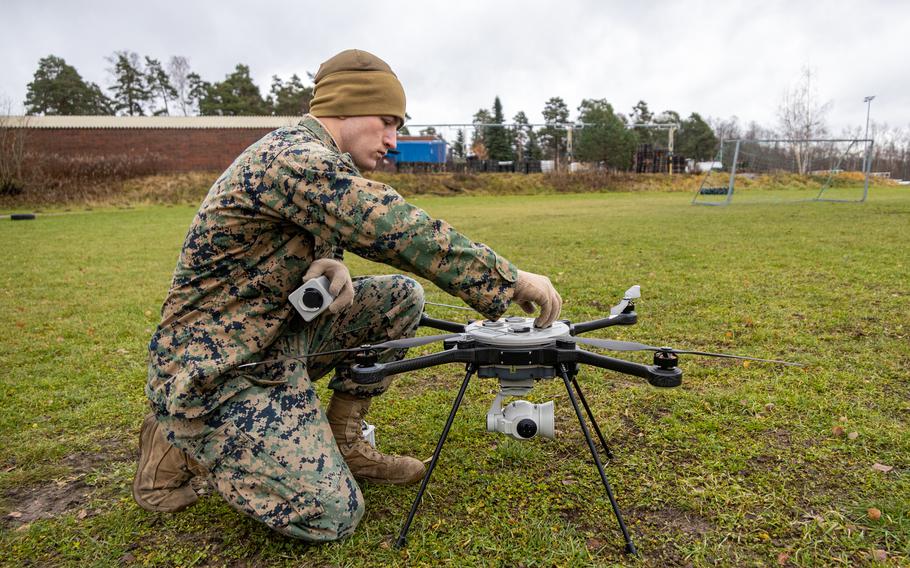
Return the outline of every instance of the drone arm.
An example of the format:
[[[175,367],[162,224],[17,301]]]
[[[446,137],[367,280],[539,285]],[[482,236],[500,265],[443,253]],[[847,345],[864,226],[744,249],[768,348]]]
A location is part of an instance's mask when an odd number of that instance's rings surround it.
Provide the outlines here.
[[[637,323],[637,313],[633,311],[628,313],[622,313],[608,317],[587,322],[578,323],[571,326],[570,331],[571,335],[578,335],[589,331],[617,325],[632,325]]]
[[[661,387],[671,387],[681,385],[682,377],[682,371],[676,366],[665,368],[654,365],[644,365],[598,354],[579,349],[575,351],[578,363],[585,364],[643,378],[647,380],[651,385]]]
[[[447,350],[418,357],[385,363],[377,363],[368,366],[358,365],[351,367],[354,382],[360,384],[373,384],[379,382],[384,378],[388,376],[449,363],[468,363],[474,360],[473,352],[468,350],[449,349]]]
[[[419,324],[421,326],[457,333],[465,333],[465,325],[445,320],[432,318],[423,313],[421,317]]]

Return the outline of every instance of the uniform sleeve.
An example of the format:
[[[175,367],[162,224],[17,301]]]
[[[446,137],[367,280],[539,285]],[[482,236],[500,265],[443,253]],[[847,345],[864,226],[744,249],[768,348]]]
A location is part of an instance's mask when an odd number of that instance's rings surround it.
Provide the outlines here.
[[[507,309],[512,297],[518,270],[513,264],[482,243],[475,243],[457,231],[445,221],[431,218],[425,211],[408,203],[389,186],[363,178],[339,160],[326,159],[318,160],[291,151],[281,155],[269,167],[267,174],[276,193],[273,207],[280,215],[309,232],[315,237],[368,259],[392,265],[428,279],[447,292],[460,298],[488,318],[496,319]]]

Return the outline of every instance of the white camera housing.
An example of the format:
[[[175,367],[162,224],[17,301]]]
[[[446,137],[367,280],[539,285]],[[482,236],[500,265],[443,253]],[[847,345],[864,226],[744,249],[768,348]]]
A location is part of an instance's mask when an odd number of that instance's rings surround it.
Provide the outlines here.
[[[330,295],[329,288],[330,283],[326,276],[321,276],[310,280],[290,294],[289,301],[305,321],[309,322],[319,315],[334,301],[334,296]]]
[[[555,437],[554,405],[552,401],[540,404],[536,404],[523,400],[513,401],[502,409],[501,404],[504,394],[500,392],[494,400],[487,415],[487,430],[491,432],[499,432],[513,437],[520,440],[526,440],[538,436],[551,439]]]

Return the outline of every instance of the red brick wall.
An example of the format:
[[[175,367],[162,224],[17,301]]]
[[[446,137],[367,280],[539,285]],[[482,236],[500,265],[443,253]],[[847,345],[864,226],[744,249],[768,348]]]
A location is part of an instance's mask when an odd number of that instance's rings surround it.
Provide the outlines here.
[[[51,129],[35,128],[29,130],[26,139],[27,151],[34,154],[58,154],[70,156],[93,156],[138,155],[153,153],[159,155],[162,172],[209,171],[222,171],[246,148],[272,130],[251,128],[195,129]]]

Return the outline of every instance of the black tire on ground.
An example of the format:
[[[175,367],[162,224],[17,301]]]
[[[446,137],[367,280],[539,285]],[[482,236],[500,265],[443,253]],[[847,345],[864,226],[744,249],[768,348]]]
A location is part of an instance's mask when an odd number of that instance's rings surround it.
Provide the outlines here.
[[[11,214],[10,217],[11,220],[33,220],[36,218],[35,214],[27,213],[29,214]]]

